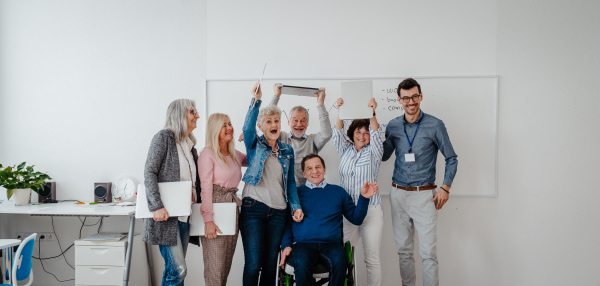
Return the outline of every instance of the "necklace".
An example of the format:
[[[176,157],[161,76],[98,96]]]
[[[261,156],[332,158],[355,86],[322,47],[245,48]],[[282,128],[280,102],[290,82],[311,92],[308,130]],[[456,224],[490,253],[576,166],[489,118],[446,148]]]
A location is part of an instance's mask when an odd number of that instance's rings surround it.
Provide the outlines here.
[[[279,149],[278,145],[277,144],[276,148],[273,148],[271,154],[274,158],[277,158]]]

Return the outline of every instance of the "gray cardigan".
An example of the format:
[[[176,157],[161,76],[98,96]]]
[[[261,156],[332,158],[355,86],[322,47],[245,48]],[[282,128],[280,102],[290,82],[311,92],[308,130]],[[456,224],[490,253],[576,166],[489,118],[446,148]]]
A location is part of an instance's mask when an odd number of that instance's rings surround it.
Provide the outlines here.
[[[154,211],[163,208],[162,200],[158,191],[158,182],[175,182],[180,181],[180,173],[179,160],[175,138],[174,134],[169,129],[163,129],[156,134],[153,138],[149,150],[144,171],[144,183],[146,190],[148,205],[150,211]],[[144,219],[145,230],[143,240],[149,244],[154,245],[177,245],[177,237],[178,217],[170,217],[168,220],[159,222],[155,221],[151,218]],[[198,178],[196,181],[197,198],[200,198],[200,181]],[[194,158],[194,162],[197,166],[197,150],[192,147],[192,154]]]

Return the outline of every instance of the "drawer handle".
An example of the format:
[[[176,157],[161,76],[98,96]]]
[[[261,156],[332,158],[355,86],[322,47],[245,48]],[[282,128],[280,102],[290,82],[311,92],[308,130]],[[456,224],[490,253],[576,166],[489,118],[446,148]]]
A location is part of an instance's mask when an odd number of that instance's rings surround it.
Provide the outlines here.
[[[97,254],[101,255],[105,254],[110,250],[107,248],[91,248],[92,251]]]
[[[107,273],[110,270],[107,268],[91,268],[95,273],[99,275],[103,275]]]

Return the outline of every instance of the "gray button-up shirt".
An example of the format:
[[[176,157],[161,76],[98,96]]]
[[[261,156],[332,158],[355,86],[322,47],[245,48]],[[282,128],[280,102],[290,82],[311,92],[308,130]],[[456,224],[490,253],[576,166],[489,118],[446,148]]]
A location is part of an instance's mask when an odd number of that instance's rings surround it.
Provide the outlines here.
[[[421,117],[416,121],[412,123],[406,122],[403,115],[396,118],[390,121],[386,129],[384,147],[383,161],[387,161],[395,150],[396,157],[392,181],[396,184],[406,187],[413,187],[434,184],[436,175],[436,165],[438,150],[444,155],[446,163],[445,168],[445,174],[443,184],[451,186],[457,170],[458,161],[443,121],[435,117],[421,111]],[[419,120],[421,120],[416,136],[412,145],[412,151],[415,155],[416,160],[413,162],[405,162],[405,154],[409,152],[410,147],[405,134],[404,124],[406,128],[406,133],[412,141],[415,134]]]

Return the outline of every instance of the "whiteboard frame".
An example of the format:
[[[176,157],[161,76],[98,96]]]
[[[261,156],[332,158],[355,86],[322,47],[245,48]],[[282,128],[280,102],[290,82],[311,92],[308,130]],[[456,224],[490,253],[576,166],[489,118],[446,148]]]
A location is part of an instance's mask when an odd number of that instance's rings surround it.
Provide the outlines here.
[[[494,194],[450,194],[451,197],[465,197],[488,198],[498,198],[498,133],[499,111],[499,79],[498,75],[457,75],[455,76],[393,76],[371,77],[263,77],[263,80],[348,80],[369,80],[392,79],[405,79],[411,77],[415,79],[438,79],[461,78],[491,78],[495,80],[495,89],[494,93],[495,97],[494,102],[495,102],[494,115],[495,119],[494,128],[494,160]],[[204,122],[206,123],[208,119],[208,82],[233,81],[254,81],[258,78],[206,78],[204,82],[204,93],[203,97],[204,107]],[[381,196],[389,196],[389,194],[381,194]]]

